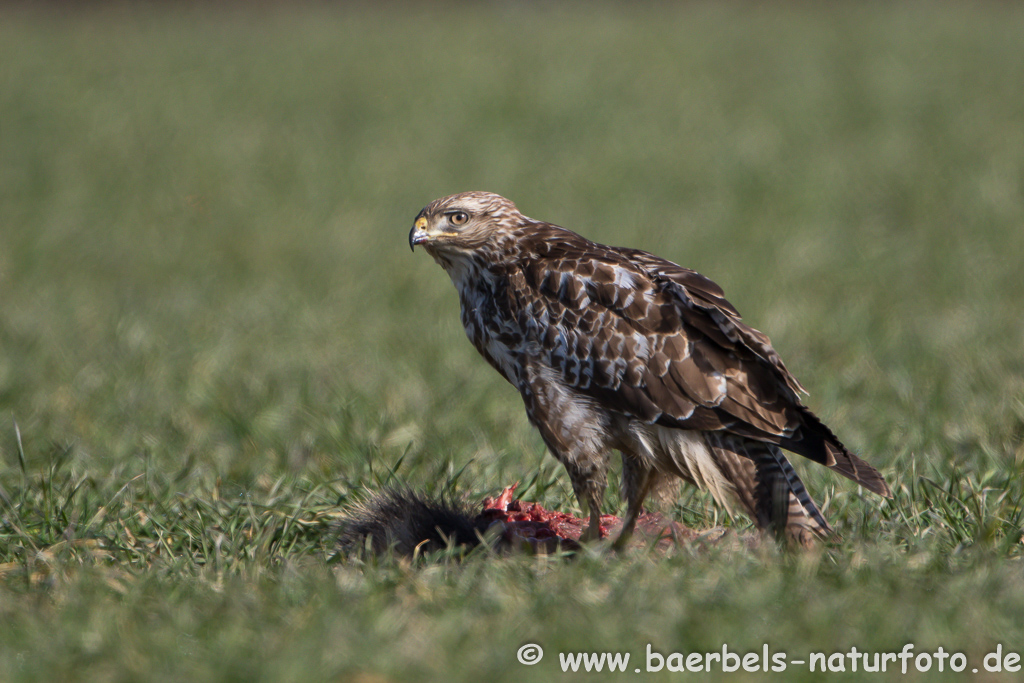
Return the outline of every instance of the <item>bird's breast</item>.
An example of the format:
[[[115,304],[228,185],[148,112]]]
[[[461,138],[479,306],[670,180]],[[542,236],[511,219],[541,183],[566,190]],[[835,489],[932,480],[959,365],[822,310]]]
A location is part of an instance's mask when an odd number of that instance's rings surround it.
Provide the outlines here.
[[[519,328],[516,317],[503,302],[499,292],[495,292],[486,279],[481,279],[473,286],[460,287],[461,319],[468,338],[482,355],[504,375],[509,381],[518,386],[520,377],[519,364],[515,361],[521,353],[525,342],[525,331]]]

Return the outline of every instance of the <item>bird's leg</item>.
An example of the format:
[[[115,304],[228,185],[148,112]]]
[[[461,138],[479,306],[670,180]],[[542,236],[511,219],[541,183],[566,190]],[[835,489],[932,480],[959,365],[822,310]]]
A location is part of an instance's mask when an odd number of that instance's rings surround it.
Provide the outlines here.
[[[624,550],[630,539],[634,531],[637,519],[642,510],[642,501],[630,502],[625,520],[617,537],[612,546],[617,552]]]
[[[606,474],[603,464],[599,461],[596,468],[592,462],[585,466],[567,463],[566,467],[569,472],[575,493],[581,506],[589,512],[589,523],[587,528],[580,537],[580,542],[584,543],[601,540],[600,528],[601,524],[601,505],[606,485]]]
[[[623,551],[632,536],[638,518],[642,511],[642,505],[647,496],[654,481],[653,471],[642,462],[639,458],[623,453],[623,469],[622,480],[623,496],[628,502],[627,513],[620,531],[612,547],[617,551]]]
[[[601,517],[599,505],[592,502],[588,504],[589,509],[589,523],[587,529],[580,535],[580,542],[583,543],[595,542],[601,540],[600,527],[601,523],[600,519]]]
[[[523,394],[530,420],[537,428],[553,456],[564,465],[568,473],[576,496],[581,508],[589,513],[589,525],[580,538],[581,542],[596,541],[601,539],[600,527],[601,507],[607,483],[607,450],[591,436],[584,439],[576,422],[580,417],[572,402],[561,399],[553,401],[551,389],[544,373],[536,373],[528,363],[526,369],[528,377]],[[558,424],[565,428],[566,420],[568,425],[575,425],[573,429],[562,428],[554,429]]]

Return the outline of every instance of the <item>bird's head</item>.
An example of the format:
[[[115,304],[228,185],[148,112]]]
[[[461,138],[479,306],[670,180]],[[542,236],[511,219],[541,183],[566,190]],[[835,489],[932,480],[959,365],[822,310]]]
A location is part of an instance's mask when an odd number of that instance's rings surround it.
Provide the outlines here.
[[[411,248],[421,244],[438,262],[447,261],[478,252],[481,248],[489,245],[497,246],[503,237],[510,237],[512,229],[519,226],[524,219],[512,202],[497,194],[485,192],[466,192],[438,199],[430,203],[418,214],[409,235],[409,243]]]

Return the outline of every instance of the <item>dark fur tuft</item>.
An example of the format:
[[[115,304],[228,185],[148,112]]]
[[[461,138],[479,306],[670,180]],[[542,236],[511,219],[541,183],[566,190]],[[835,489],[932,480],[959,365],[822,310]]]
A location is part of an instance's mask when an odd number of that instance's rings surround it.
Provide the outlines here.
[[[399,555],[411,556],[416,552],[430,552],[444,549],[450,544],[467,547],[477,546],[487,526],[466,505],[452,498],[429,498],[408,488],[396,487],[374,494],[366,501],[352,507],[347,518],[342,523],[342,531],[339,540],[339,548],[343,551],[359,550],[368,546],[373,553],[379,554],[391,550]]]

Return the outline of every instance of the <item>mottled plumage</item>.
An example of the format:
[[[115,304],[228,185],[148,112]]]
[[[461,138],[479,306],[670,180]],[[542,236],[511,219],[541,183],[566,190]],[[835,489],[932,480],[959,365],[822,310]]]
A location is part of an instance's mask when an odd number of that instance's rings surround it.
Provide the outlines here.
[[[726,507],[734,498],[759,526],[804,543],[831,530],[781,451],[786,449],[825,465],[881,495],[891,495],[879,472],[850,452],[800,401],[801,384],[791,375],[764,334],[746,325],[715,283],[697,273],[646,252],[597,244],[561,227],[522,216],[511,201],[492,193],[470,192],[437,199],[421,211],[410,234],[410,246],[422,245],[450,276],[460,296],[463,326],[475,347],[522,395],[528,415],[554,456],[566,466],[581,504],[589,509],[594,531],[604,493],[609,452],[619,450],[623,461],[623,494],[629,505],[622,538],[626,537],[649,494],[667,491],[678,477],[708,490]]]

